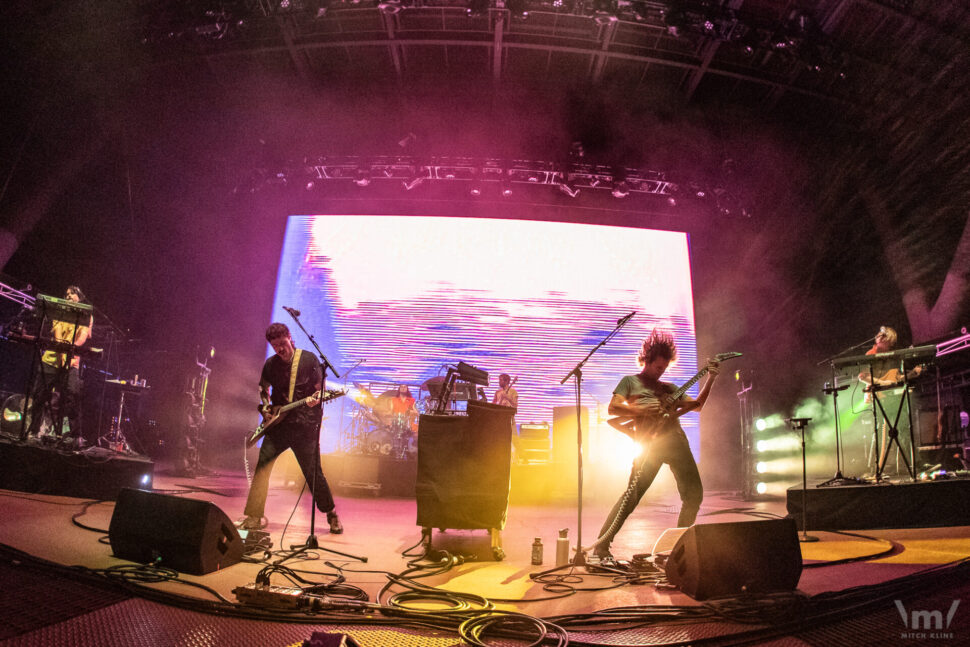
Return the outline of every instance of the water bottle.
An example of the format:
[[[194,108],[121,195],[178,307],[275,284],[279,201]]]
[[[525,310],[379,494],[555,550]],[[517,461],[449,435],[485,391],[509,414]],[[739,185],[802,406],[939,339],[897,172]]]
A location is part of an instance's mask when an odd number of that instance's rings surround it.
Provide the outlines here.
[[[542,565],[543,561],[543,546],[540,537],[536,537],[532,546],[532,556],[531,561],[532,565]]]
[[[566,565],[569,561],[569,541],[567,537],[568,529],[560,529],[556,545],[556,566],[561,566]]]

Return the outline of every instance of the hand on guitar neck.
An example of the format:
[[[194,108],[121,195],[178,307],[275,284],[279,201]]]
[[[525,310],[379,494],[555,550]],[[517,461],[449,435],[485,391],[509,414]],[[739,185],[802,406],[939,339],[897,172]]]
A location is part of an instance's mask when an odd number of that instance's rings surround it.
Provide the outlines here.
[[[345,395],[347,391],[326,389],[318,391],[307,397],[285,405],[275,405],[261,404],[258,408],[263,418],[261,424],[247,436],[247,447],[251,447],[271,428],[281,421],[291,410],[304,406],[317,406],[322,402],[326,403]]]
[[[621,414],[607,421],[613,428],[628,435],[636,441],[649,439],[660,433],[671,419],[675,419],[688,412],[701,408],[706,400],[713,380],[708,381],[701,390],[697,400],[684,397],[688,389],[706,374],[710,374],[712,379],[720,373],[719,363],[741,355],[741,353],[722,353],[707,361],[706,366],[680,388],[672,392],[659,392],[651,387],[657,398],[642,405],[625,401],[616,394],[610,405],[610,413]],[[656,386],[661,389],[659,381]]]

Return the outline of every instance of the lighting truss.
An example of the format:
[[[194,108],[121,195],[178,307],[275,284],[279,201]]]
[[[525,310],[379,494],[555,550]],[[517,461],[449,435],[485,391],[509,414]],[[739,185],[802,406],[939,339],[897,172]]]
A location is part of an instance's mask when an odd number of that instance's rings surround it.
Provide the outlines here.
[[[579,189],[606,191],[613,191],[616,182],[624,181],[630,193],[671,196],[679,192],[678,185],[668,180],[663,172],[637,169],[619,169],[615,166],[581,163],[566,165],[542,161],[456,158],[436,158],[420,162],[408,157],[380,157],[370,158],[329,156],[305,160],[302,166],[292,166],[280,170],[258,169],[255,175],[265,179],[266,184],[280,184],[280,178],[299,179],[298,187],[312,181],[316,187],[321,181],[351,181],[358,177],[362,170],[369,170],[369,176],[374,183],[385,181],[408,184],[419,178],[427,182],[503,183],[547,186],[556,189],[567,185],[572,193]]]

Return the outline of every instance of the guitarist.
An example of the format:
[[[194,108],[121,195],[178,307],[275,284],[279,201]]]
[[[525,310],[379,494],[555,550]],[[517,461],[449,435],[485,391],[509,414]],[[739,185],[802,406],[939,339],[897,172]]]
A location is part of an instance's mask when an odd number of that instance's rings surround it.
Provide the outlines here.
[[[245,510],[246,517],[239,527],[248,530],[259,530],[267,525],[264,512],[270,474],[276,458],[288,449],[292,449],[308,484],[313,484],[313,499],[318,509],[326,514],[331,534],[341,534],[343,530],[328,483],[322,472],[318,447],[322,416],[319,399],[314,399],[309,406],[294,409],[276,425],[269,429],[263,439]],[[314,395],[323,388],[323,372],[320,362],[313,353],[295,349],[288,327],[281,323],[273,323],[266,330],[266,339],[276,352],[264,363],[259,384],[261,411],[268,414],[273,408]]]
[[[642,369],[638,374],[625,376],[615,388],[609,407],[609,414],[633,418],[638,441],[645,444],[644,450],[634,462],[628,489],[613,507],[600,532],[593,554],[607,563],[613,559],[609,549],[613,538],[652,483],[662,465],[666,462],[674,476],[682,502],[677,527],[686,527],[693,524],[703,498],[703,489],[696,463],[690,449],[687,438],[677,419],[684,413],[702,408],[708,397],[719,370],[717,362],[708,362],[709,375],[696,399],[685,396],[673,403],[665,403],[662,399],[665,395],[677,391],[677,386],[659,380],[670,363],[676,358],[677,351],[673,337],[669,334],[655,329],[642,343],[637,359]]]

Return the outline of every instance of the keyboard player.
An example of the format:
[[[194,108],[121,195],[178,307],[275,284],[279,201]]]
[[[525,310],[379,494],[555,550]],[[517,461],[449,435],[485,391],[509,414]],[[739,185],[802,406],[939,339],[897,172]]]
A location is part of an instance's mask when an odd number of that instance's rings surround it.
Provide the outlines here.
[[[29,434],[38,434],[41,430],[40,426],[45,409],[52,411],[55,420],[53,434],[60,435],[63,430],[58,423],[66,418],[70,427],[70,435],[76,441],[81,438],[80,417],[80,358],[78,354],[50,349],[43,353],[40,367],[32,393],[31,418]],[[64,300],[81,305],[73,313],[60,309],[51,322],[51,336],[53,341],[75,348],[81,348],[90,340],[93,326],[93,316],[80,287],[70,285],[66,291]]]

